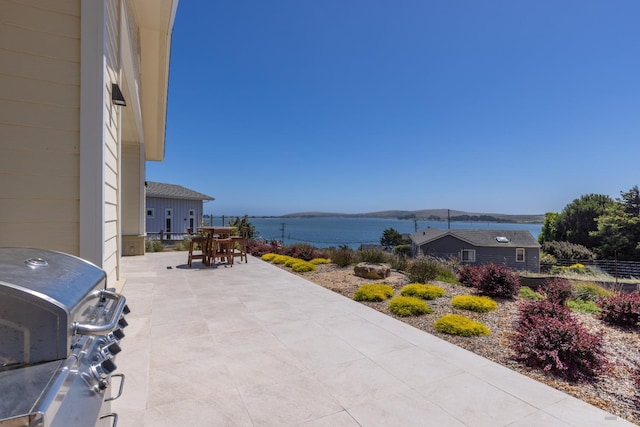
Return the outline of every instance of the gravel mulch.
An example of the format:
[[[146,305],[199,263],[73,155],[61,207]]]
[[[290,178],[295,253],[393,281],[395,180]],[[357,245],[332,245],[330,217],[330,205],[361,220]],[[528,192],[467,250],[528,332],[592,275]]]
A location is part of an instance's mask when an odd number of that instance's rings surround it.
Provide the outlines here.
[[[640,392],[631,379],[631,371],[640,367],[640,333],[608,326],[592,315],[574,312],[574,314],[590,332],[603,336],[603,345],[609,364],[609,368],[590,383],[573,383],[557,378],[550,374],[523,366],[513,360],[513,351],[508,347],[512,326],[517,316],[517,306],[521,299],[509,300],[498,300],[499,309],[488,313],[477,313],[455,308],[449,303],[452,296],[463,294],[473,294],[473,290],[463,286],[431,281],[445,289],[446,296],[427,302],[435,313],[414,317],[398,317],[390,313],[387,308],[388,302],[362,302],[372,308],[439,337],[445,340],[576,397],[593,405],[636,424],[640,425]],[[384,283],[392,285],[398,291],[410,281],[403,273],[393,271],[385,280],[371,280],[355,276],[351,267],[342,268],[332,264],[318,266],[315,272],[297,273],[308,280],[350,298],[360,285],[368,283]],[[491,335],[484,337],[462,337],[439,333],[434,328],[434,322],[441,316],[448,313],[459,314],[479,321],[490,327]]]

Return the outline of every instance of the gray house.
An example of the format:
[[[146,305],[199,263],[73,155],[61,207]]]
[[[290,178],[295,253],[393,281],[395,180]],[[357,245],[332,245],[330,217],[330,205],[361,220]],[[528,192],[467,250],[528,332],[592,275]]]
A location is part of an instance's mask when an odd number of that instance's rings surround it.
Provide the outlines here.
[[[455,258],[464,264],[478,265],[490,263],[503,264],[514,270],[540,272],[540,245],[529,231],[523,230],[443,230],[430,228],[411,235],[412,245],[412,252],[414,256],[424,255],[445,258]]]
[[[173,236],[181,238],[183,234],[188,233],[188,229],[194,230],[201,225],[203,217],[203,202],[214,200],[213,197],[188,189],[179,185],[146,181],[146,228],[147,234],[166,233],[169,239]]]

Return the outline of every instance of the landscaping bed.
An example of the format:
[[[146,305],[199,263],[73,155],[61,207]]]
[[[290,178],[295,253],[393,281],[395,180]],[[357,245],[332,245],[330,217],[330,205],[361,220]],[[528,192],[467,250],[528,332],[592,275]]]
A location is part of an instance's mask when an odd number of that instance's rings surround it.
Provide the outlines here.
[[[595,315],[573,312],[580,324],[588,331],[602,337],[602,349],[609,363],[607,369],[590,382],[570,382],[543,371],[526,367],[514,360],[514,353],[508,344],[514,331],[514,323],[518,316],[518,306],[525,300],[519,296],[512,300],[497,298],[498,308],[492,311],[482,313],[456,308],[451,305],[451,298],[457,295],[473,294],[474,290],[465,286],[435,281],[430,282],[445,289],[445,296],[427,301],[432,313],[418,316],[396,316],[390,312],[388,301],[361,303],[445,340],[576,397],[620,417],[640,425],[640,407],[638,401],[638,390],[633,380],[634,369],[640,368],[640,332],[611,326],[598,319]],[[334,264],[317,265],[316,270],[297,274],[312,282],[351,298],[361,285],[371,283],[386,283],[393,287],[396,295],[400,295],[400,289],[410,281],[404,274],[394,271],[386,279],[376,280],[366,279],[353,275],[353,267],[339,267]],[[437,332],[433,323],[444,314],[455,314],[464,316],[482,323],[490,329],[491,334],[487,336],[465,337]]]

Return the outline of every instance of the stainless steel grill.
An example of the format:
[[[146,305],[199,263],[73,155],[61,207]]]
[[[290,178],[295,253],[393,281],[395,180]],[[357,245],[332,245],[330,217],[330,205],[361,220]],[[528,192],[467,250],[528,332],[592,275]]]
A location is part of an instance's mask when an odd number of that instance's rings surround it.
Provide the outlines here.
[[[106,287],[106,276],[104,271],[92,264],[71,255],[46,250],[17,248],[0,248],[0,427],[84,427],[95,426],[101,418],[114,427],[117,423],[117,415],[109,413],[112,377],[120,377],[116,399],[122,392],[125,377],[121,374],[112,374],[116,370],[115,356],[121,349],[119,344],[124,336],[125,316],[128,312],[125,298]]]

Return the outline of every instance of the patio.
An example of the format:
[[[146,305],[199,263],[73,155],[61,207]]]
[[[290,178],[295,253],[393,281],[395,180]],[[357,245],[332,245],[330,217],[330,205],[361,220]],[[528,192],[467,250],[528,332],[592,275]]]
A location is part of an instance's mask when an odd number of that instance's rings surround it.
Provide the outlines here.
[[[593,406],[508,369],[255,258],[232,267],[204,268],[198,260],[188,269],[186,252],[165,252],[122,258],[124,290],[131,312],[122,351],[117,358],[118,372],[127,375],[123,396],[112,404],[120,427],[203,426],[405,426],[627,426],[633,425]]]

